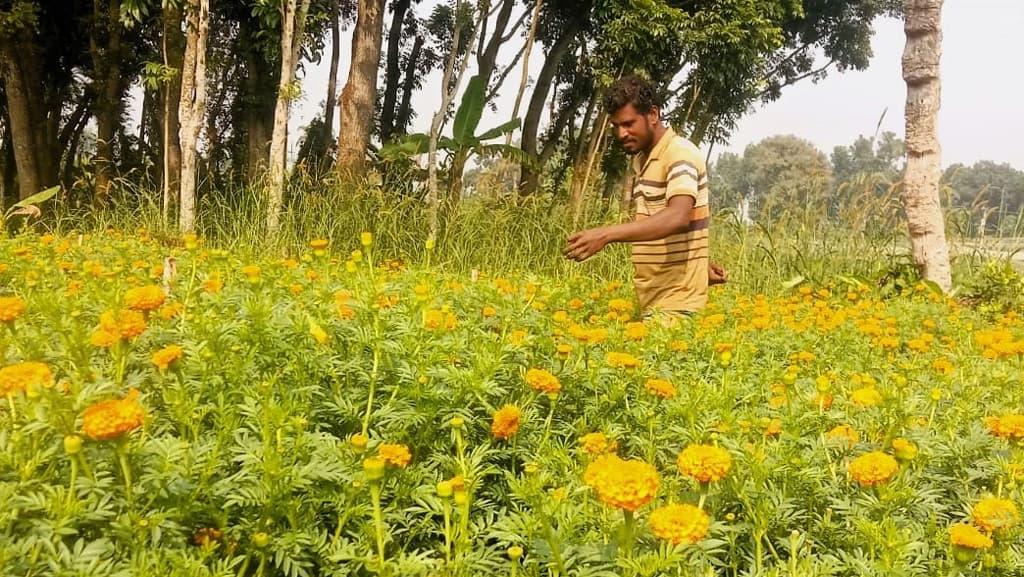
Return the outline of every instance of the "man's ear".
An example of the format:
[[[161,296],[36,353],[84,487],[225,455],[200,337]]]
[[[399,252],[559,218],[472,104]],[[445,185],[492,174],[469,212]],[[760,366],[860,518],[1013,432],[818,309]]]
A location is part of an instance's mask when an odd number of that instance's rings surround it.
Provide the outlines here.
[[[650,125],[656,125],[660,120],[660,108],[656,105],[651,107],[651,108],[647,114],[647,119]]]

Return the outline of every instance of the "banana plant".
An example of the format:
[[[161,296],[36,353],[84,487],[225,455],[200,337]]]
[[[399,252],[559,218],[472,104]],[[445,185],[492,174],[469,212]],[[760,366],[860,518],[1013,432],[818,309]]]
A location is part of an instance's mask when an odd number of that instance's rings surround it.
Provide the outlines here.
[[[451,136],[441,136],[438,141],[438,149],[447,153],[448,195],[449,202],[456,203],[461,196],[463,184],[463,174],[467,163],[474,155],[487,156],[500,156],[521,163],[532,163],[533,159],[517,147],[488,141],[507,135],[520,127],[521,119],[517,118],[477,134],[477,130],[486,104],[486,87],[482,78],[475,76],[469,80],[453,120]],[[406,136],[397,142],[385,146],[382,150],[382,155],[387,156],[397,154],[419,155],[427,152],[429,144],[429,135],[424,133],[415,133]]]
[[[0,234],[7,235],[7,223],[12,217],[19,216],[25,216],[27,219],[41,216],[41,210],[38,205],[55,196],[60,190],[60,186],[54,186],[26,198],[14,204],[6,211],[0,214]]]

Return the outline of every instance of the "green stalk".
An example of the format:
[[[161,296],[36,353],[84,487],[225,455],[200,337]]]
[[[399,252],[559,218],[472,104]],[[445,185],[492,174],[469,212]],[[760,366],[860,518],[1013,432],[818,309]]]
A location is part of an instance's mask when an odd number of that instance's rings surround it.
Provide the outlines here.
[[[381,504],[381,490],[379,481],[374,481],[370,486],[376,537],[376,541],[378,553],[378,574],[383,576],[385,568],[384,529]]]

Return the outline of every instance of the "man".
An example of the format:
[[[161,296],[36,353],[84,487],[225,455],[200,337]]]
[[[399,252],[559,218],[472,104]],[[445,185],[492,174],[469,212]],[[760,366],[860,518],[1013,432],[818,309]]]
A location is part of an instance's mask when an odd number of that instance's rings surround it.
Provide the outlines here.
[[[633,222],[596,228],[575,233],[568,240],[565,257],[582,262],[613,242],[631,242],[635,289],[644,317],[662,313],[671,317],[691,315],[707,306],[708,285],[725,282],[727,277],[723,269],[709,260],[709,193],[706,163],[698,147],[663,124],[660,115],[660,106],[653,84],[633,74],[620,79],[605,92],[603,103],[617,138],[626,152],[633,157],[631,163],[633,173],[632,194],[636,204],[636,218]]]

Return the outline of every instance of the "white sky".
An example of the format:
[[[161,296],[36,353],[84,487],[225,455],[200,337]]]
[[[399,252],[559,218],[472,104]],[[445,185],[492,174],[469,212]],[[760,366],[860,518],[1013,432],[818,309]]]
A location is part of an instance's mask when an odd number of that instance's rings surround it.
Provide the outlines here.
[[[939,127],[944,166],[955,162],[970,163],[986,159],[1024,167],[1024,120],[1019,103],[1024,101],[1024,88],[1020,60],[1024,53],[1024,0],[946,0],[943,15],[942,100]],[[807,81],[784,89],[780,101],[757,107],[742,119],[729,143],[716,145],[714,156],[725,150],[741,152],[747,145],[774,134],[789,133],[808,139],[828,154],[834,146],[852,143],[859,134],[872,134],[881,116],[885,114],[881,128],[902,135],[905,86],[901,77],[900,63],[905,40],[901,21],[887,20],[876,22],[871,66],[865,71],[831,75],[817,85]],[[300,72],[305,96],[293,106],[290,153],[294,152],[302,127],[321,110],[326,90],[330,46],[319,64],[306,63],[304,73]],[[440,73],[435,73],[414,97],[414,107],[419,115],[412,130],[426,132],[431,116],[440,104]],[[518,68],[508,79],[497,101],[498,113],[486,112],[480,128],[485,129],[509,119],[519,76]],[[351,29],[343,32],[338,91],[346,84],[351,46]],[[535,75],[541,66],[544,48],[538,44],[531,59],[530,75]],[[509,61],[519,46],[509,41],[498,61]],[[436,0],[426,0],[417,7],[418,14],[425,17]],[[390,14],[384,16],[386,25],[390,23]],[[473,74],[472,64],[465,79]]]

